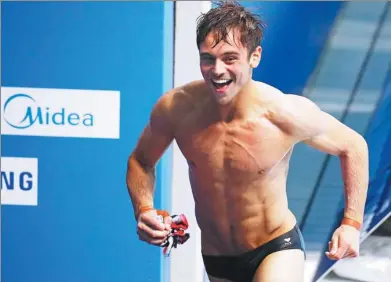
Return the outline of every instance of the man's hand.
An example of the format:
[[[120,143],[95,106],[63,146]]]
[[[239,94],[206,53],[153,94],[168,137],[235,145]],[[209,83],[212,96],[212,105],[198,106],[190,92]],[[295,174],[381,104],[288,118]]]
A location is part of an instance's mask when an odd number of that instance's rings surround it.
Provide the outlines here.
[[[333,260],[337,260],[345,258],[351,258],[359,256],[359,246],[360,232],[352,226],[346,225],[342,225],[336,229],[329,244],[329,251],[325,253],[329,259]]]
[[[167,238],[171,230],[171,217],[169,216],[164,217],[164,221],[163,224],[160,220],[156,210],[150,210],[140,214],[138,218],[137,232],[139,239],[153,245],[160,246]]]

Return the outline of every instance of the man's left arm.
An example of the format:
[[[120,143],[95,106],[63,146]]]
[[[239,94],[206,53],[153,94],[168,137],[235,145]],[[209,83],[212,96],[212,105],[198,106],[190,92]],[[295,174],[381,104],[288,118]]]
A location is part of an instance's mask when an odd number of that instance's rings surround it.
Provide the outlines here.
[[[292,136],[296,137],[298,142],[302,141],[307,144],[323,152],[339,157],[341,164],[345,198],[344,217],[339,228],[336,230],[330,243],[330,252],[325,253],[331,259],[338,259],[346,257],[354,257],[359,255],[359,231],[363,220],[365,204],[367,195],[369,172],[368,149],[366,141],[362,136],[327,113],[321,110],[311,101],[304,97],[292,95],[286,95],[289,120],[286,125]]]

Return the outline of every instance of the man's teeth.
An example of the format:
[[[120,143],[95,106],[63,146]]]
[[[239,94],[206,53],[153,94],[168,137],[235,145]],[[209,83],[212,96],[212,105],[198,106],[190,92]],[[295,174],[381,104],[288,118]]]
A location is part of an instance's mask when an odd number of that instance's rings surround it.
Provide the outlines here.
[[[231,80],[213,80],[213,82],[218,83],[220,84],[229,82]]]

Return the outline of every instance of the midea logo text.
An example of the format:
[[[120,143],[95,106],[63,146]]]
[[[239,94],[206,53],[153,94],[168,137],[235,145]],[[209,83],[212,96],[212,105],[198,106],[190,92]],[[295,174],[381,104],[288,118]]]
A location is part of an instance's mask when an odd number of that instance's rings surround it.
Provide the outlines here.
[[[57,109],[53,110],[47,107],[38,106],[35,100],[32,96],[25,94],[20,93],[10,96],[5,102],[3,110],[4,112],[4,119],[11,127],[19,129],[25,129],[34,126],[52,125],[61,126],[67,125],[72,126],[81,126],[92,127],[94,124],[94,116],[90,113],[83,113],[67,112],[65,108]],[[16,109],[22,109],[18,112],[22,114],[16,118],[14,114],[10,119],[10,112],[12,107],[12,111]]]

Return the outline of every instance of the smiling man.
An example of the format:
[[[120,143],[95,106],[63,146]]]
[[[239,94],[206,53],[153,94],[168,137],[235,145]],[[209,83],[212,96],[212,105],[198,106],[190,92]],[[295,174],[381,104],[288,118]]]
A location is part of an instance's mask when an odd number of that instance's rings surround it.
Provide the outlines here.
[[[201,230],[202,253],[207,273],[211,282],[224,281],[247,282],[303,281],[305,254],[303,239],[295,217],[288,207],[286,184],[290,157],[295,144],[302,142],[340,158],[345,188],[345,216],[332,238],[327,255],[331,260],[357,256],[359,252],[359,232],[362,221],[368,181],[368,152],[365,140],[357,133],[318,108],[314,103],[304,97],[285,94],[272,86],[252,80],[252,72],[260,63],[262,50],[260,46],[264,25],[260,19],[235,2],[222,2],[198,19],[197,40],[200,56],[200,67],[204,79],[174,89],[163,95],[155,105],[149,121],[128,161],[127,183],[137,222],[139,239],[158,246],[167,238],[170,229],[168,216],[163,224],[156,219],[157,212],[153,207],[155,165],[174,138],[189,164],[189,174],[195,205],[196,219]]]

